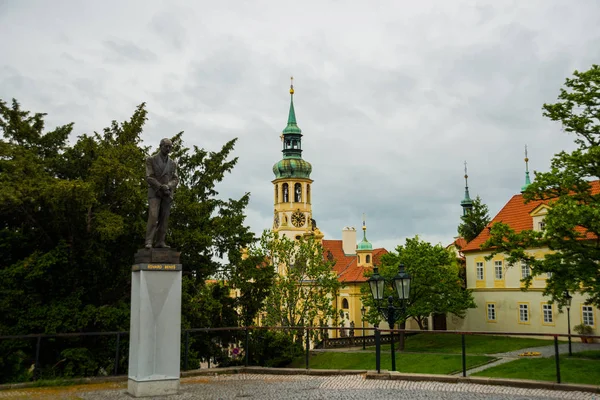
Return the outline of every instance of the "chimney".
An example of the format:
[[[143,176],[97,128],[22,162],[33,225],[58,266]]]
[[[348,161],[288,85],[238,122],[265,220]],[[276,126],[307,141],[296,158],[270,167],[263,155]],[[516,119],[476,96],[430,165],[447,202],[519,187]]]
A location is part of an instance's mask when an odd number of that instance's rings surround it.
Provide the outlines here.
[[[345,227],[342,232],[342,242],[343,250],[346,255],[356,255],[356,228],[352,227]]]

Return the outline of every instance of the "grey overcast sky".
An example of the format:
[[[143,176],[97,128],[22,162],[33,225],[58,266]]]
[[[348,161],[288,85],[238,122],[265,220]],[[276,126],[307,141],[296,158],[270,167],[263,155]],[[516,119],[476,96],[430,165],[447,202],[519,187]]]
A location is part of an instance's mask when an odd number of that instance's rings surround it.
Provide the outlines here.
[[[272,165],[281,158],[280,134],[286,123],[289,104],[289,76],[294,75],[296,116],[303,133],[303,157],[313,164],[313,215],[327,239],[340,239],[343,226],[360,226],[362,213],[367,213],[368,238],[376,246],[391,249],[416,233],[433,242],[449,243],[456,234],[464,191],[463,162],[468,161],[471,195],[480,195],[493,216],[524,183],[523,147],[528,144],[531,170],[547,170],[553,153],[574,148],[571,137],[542,116],[542,103],[555,101],[566,76],[600,62],[600,2],[596,0],[441,1],[254,0],[188,1],[68,1],[0,0],[0,99],[18,98],[24,109],[48,113],[48,128],[74,121],[76,135],[99,131],[113,120],[127,120],[139,103],[148,102],[149,118],[143,137],[146,144],[155,146],[161,138],[184,130],[186,143],[217,151],[228,139],[239,138],[235,152],[240,162],[220,186],[221,196],[237,198],[251,191],[247,222],[257,234],[273,225]]]

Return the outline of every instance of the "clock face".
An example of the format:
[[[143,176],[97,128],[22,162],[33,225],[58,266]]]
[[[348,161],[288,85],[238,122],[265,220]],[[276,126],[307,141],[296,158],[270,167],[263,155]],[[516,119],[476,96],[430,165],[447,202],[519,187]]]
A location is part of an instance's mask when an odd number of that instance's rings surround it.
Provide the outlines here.
[[[306,217],[303,212],[297,211],[292,214],[292,219],[291,217],[292,224],[296,227],[301,227],[305,225],[306,221]]]
[[[280,219],[279,221],[279,216],[277,213],[274,217],[274,227],[277,228],[279,227]]]

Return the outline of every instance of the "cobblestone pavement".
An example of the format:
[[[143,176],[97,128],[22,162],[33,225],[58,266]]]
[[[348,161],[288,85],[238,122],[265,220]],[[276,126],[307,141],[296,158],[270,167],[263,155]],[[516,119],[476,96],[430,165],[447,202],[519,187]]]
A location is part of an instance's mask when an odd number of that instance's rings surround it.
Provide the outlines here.
[[[589,400],[596,399],[592,393],[557,391],[542,389],[527,389],[462,383],[454,384],[435,382],[418,382],[391,380],[366,380],[364,376],[356,375],[323,377],[300,375],[287,375],[238,374],[236,375],[221,375],[212,377],[202,376],[183,379],[180,394],[161,398],[172,400],[195,399],[238,399],[242,398],[266,400],[273,399],[297,400],[330,399],[348,400],[373,399],[401,399],[477,400],[484,399],[500,400],[509,399],[525,400],[560,399],[569,400],[573,399]],[[131,399],[122,385],[117,389],[113,386],[109,389],[89,391],[85,386],[80,386],[76,393],[72,391],[61,393],[54,387],[52,393],[44,396],[41,389],[29,389],[0,392],[0,398],[65,399],[105,400],[110,399]]]

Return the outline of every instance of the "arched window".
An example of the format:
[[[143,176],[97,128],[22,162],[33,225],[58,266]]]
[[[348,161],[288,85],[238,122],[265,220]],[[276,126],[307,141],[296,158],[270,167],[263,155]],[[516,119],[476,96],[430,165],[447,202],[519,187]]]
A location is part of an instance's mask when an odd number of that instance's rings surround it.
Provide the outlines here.
[[[301,202],[302,196],[302,188],[300,183],[295,183],[294,190],[294,201],[297,202]]]
[[[371,257],[370,255],[366,255],[366,262],[367,264],[371,262]]]
[[[275,203],[277,204],[279,202],[278,193],[278,184],[276,184],[275,187],[275,194],[274,192],[275,198]]]
[[[358,260],[358,264],[360,264],[361,263],[361,259],[360,255],[357,255]]]
[[[284,183],[282,186],[283,202],[287,202],[289,201],[288,194],[288,183]]]
[[[343,309],[347,309],[349,308],[349,304],[347,299],[345,298],[343,299],[342,300],[342,307]]]
[[[311,199],[310,184],[307,184],[307,197],[306,195],[307,199],[307,203],[311,204]]]

